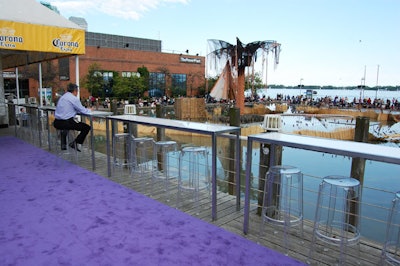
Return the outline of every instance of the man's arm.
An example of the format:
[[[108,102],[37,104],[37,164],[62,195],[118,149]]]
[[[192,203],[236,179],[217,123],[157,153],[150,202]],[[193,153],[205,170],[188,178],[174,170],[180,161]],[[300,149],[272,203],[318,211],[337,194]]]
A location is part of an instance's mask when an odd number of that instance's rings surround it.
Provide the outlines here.
[[[76,97],[76,101],[75,99],[73,103],[74,107],[74,109],[78,112],[76,113],[85,114],[89,114],[91,113],[91,109],[85,108],[81,103],[79,99],[79,98]]]

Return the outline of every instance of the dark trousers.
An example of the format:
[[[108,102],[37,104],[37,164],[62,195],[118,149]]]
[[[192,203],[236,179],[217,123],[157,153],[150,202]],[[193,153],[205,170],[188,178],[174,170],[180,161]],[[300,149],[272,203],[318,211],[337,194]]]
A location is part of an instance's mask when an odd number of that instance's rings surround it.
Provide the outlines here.
[[[91,128],[90,126],[82,122],[78,122],[73,119],[75,118],[71,118],[67,120],[63,120],[55,119],[53,124],[56,129],[62,130],[61,134],[62,134],[61,142],[62,144],[66,144],[66,138],[68,131],[66,130],[75,130],[79,132],[80,132],[77,137],[76,136],[75,142],[79,144],[83,144],[84,141]]]

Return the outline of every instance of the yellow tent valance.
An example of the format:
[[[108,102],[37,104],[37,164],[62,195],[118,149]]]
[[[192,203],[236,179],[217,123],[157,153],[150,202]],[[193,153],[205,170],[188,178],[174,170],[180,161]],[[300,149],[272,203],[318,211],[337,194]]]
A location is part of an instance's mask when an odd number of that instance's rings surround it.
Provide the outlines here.
[[[83,29],[66,28],[42,25],[0,20],[0,49],[47,52],[73,54],[85,54],[85,33]]]

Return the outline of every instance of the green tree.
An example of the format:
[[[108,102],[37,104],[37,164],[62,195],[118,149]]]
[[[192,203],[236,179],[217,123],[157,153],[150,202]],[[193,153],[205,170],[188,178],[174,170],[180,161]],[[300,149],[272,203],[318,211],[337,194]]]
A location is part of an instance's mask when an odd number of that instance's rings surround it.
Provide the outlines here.
[[[141,80],[143,84],[144,87],[145,85],[145,90],[149,88],[149,81],[150,73],[146,67],[144,66],[137,68],[137,71],[140,75]]]
[[[262,80],[261,73],[257,72],[253,74],[255,75],[247,75],[245,78],[245,88],[247,89],[251,89],[254,94],[256,90],[259,89],[266,87]]]
[[[142,96],[146,88],[144,80],[140,75],[133,75],[129,77],[123,77],[117,74],[114,77],[113,92],[116,97],[125,99],[134,97],[137,98]]]
[[[82,82],[91,95],[95,97],[103,96],[104,93],[103,88],[104,90],[104,85],[103,70],[102,70],[100,65],[96,63],[94,63],[89,66],[87,75],[83,78]]]
[[[170,96],[173,97],[177,97],[186,96],[186,89],[178,87],[171,87],[170,90],[171,91]]]

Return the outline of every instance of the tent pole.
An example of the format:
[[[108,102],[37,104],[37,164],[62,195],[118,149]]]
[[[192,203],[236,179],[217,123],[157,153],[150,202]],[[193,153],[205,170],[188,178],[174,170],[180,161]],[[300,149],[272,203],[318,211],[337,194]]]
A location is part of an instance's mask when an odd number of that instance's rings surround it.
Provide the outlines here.
[[[18,68],[17,66],[15,71],[16,75],[16,91],[17,103],[19,103],[20,94],[19,93],[19,73]]]
[[[2,58],[0,55],[0,127],[7,127],[9,123],[8,116],[8,108],[6,108],[5,90],[4,85],[3,73],[2,62]]]
[[[43,107],[42,94],[43,94],[42,89],[42,65],[43,64],[39,63],[39,90],[39,106]]]
[[[75,64],[76,84],[78,87],[78,94],[77,96],[80,100],[80,90],[79,75],[79,57],[77,54],[75,57]]]

